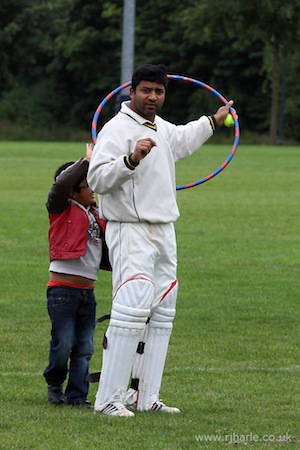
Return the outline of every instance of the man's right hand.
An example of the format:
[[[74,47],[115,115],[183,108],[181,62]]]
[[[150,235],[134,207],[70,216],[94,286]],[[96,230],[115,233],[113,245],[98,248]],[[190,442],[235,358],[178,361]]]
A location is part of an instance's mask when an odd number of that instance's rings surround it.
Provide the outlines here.
[[[144,138],[146,139],[141,139],[137,141],[135,148],[132,154],[131,155],[131,160],[136,163],[137,163],[148,155],[153,147],[157,145],[155,141],[153,139],[149,138]]]

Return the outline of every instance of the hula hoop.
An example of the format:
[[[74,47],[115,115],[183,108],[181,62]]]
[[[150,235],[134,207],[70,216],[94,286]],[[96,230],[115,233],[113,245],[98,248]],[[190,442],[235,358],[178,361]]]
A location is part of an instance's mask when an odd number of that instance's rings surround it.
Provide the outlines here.
[[[230,152],[228,156],[224,162],[215,170],[205,177],[194,182],[183,185],[177,186],[175,190],[181,190],[191,188],[200,185],[209,180],[213,178],[226,168],[232,159],[236,152],[238,145],[239,141],[240,131],[238,119],[234,109],[230,107],[229,111],[232,115],[234,120],[234,139],[232,147]],[[126,82],[115,89],[108,94],[101,102],[95,112],[92,122],[92,139],[95,145],[97,137],[97,123],[101,112],[103,108],[108,101],[122,90],[130,86],[132,82]],[[186,76],[169,74],[166,76],[170,79],[192,83],[197,85],[209,91],[219,98],[222,103],[227,104],[228,102],[224,96],[219,92],[215,89],[208,85],[200,81]]]

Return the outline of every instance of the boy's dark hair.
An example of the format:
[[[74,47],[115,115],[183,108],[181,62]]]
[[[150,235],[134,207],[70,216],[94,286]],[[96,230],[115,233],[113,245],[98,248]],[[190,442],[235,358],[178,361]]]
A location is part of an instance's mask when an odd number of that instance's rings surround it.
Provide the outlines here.
[[[56,171],[54,175],[54,182],[56,179],[60,174],[60,173],[69,167],[74,164],[74,160],[73,162],[67,162],[60,166]]]
[[[54,182],[58,176],[66,169],[74,164],[76,162],[72,161],[74,162],[67,162],[60,166],[56,171],[54,175]],[[80,193],[80,189],[81,190],[79,186],[81,183],[85,178],[84,175],[72,188],[74,192]]]
[[[155,65],[151,64],[144,64],[136,69],[132,75],[132,79],[131,86],[134,91],[139,83],[144,80],[146,81],[155,82],[163,84],[166,89],[168,83],[167,74],[167,67],[162,64]]]

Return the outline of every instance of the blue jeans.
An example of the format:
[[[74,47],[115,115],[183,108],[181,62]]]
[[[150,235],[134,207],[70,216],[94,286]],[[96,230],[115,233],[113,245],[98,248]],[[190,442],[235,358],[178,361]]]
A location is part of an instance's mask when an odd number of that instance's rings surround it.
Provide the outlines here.
[[[81,289],[65,286],[47,287],[47,308],[52,324],[49,357],[49,365],[44,371],[44,376],[48,385],[57,386],[63,384],[67,377],[69,371],[68,381],[65,392],[68,401],[86,399],[88,392],[89,384],[85,379],[88,373],[90,359],[94,352],[94,346],[93,339],[95,327],[96,316],[95,312],[96,308],[95,298],[93,289]]]

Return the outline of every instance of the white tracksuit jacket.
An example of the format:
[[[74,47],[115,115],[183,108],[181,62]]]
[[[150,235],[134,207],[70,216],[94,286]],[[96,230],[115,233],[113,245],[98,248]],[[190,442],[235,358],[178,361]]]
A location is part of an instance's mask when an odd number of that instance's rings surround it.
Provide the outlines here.
[[[133,111],[127,106],[128,102],[123,102],[119,113],[104,125],[97,138],[89,168],[87,180],[90,186],[99,196],[99,211],[102,218],[109,221],[163,223],[175,222],[179,216],[176,198],[175,162],[190,155],[200,147],[213,133],[209,120],[206,115],[184,125],[175,125],[158,116],[155,117],[156,131],[144,126],[145,119]],[[130,170],[125,164],[124,157],[131,154],[134,150],[137,140],[151,137],[157,144],[145,158],[141,160],[139,164],[134,170]]]

